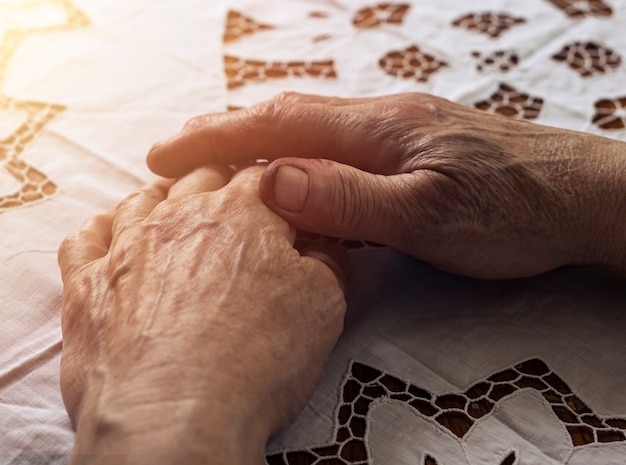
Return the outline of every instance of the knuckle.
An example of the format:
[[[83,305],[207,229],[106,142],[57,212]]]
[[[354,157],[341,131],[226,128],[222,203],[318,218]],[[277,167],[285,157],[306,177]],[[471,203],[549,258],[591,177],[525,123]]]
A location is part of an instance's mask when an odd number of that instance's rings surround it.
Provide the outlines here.
[[[256,186],[252,184],[250,179],[241,179],[239,182],[223,192],[223,195],[214,200],[216,204],[220,204],[230,210],[235,211],[242,211],[247,210],[249,206],[256,203],[255,196],[256,198]]]
[[[134,191],[123,199],[116,205],[115,210],[116,217],[120,212],[120,211],[124,210],[128,208],[138,200],[142,195],[141,191]]]
[[[335,216],[336,227],[342,226],[352,233],[356,233],[362,229],[363,224],[367,222],[367,218],[370,216],[371,204],[369,192],[369,186],[365,185],[357,179],[355,179],[354,173],[346,170],[338,170],[339,181],[335,186],[339,191],[332,196],[336,202],[335,209],[339,214]]]
[[[423,104],[422,110],[426,117],[432,120],[439,121],[442,119],[442,114],[440,106],[431,101],[428,101]]]
[[[282,121],[288,121],[300,113],[304,104],[299,97],[288,95],[301,95],[290,92],[284,92],[275,97],[260,104],[250,108],[254,119],[264,127],[269,128],[273,127]]]
[[[66,257],[75,246],[75,245],[80,239],[80,231],[75,231],[66,236],[60,244],[58,250],[58,257],[61,259]]]
[[[61,311],[62,326],[64,333],[77,324],[83,314],[82,310],[89,301],[89,297],[91,293],[92,286],[87,276],[79,273],[73,276],[69,281],[64,284],[63,300],[62,313]]]
[[[164,195],[158,187],[152,184],[144,186],[130,194],[117,204],[115,211],[117,217],[121,211],[128,209],[145,201],[155,201],[159,202],[163,200]]]
[[[193,133],[205,125],[205,116],[199,115],[200,116],[195,116],[186,121],[183,127],[183,132],[189,132]]]
[[[135,193],[134,199],[145,199],[158,202],[162,201],[164,197],[164,193],[158,185],[154,184],[150,184],[143,186],[140,190]]]
[[[273,98],[277,103],[286,104],[296,103],[301,102],[304,97],[304,94],[292,91],[282,91]]]
[[[428,121],[439,122],[446,119],[446,104],[447,100],[427,94],[417,93],[411,93],[409,94],[399,94],[395,98],[382,103],[376,103],[381,105],[382,111],[387,118],[397,118],[415,120],[416,118],[423,121]]]

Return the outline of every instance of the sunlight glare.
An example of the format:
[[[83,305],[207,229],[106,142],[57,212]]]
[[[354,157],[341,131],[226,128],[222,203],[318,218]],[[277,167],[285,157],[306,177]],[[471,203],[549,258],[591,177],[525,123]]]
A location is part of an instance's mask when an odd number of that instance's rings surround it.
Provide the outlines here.
[[[62,2],[51,0],[0,0],[0,30],[4,31],[11,30],[37,29],[51,27],[61,24],[67,21],[66,10]]]

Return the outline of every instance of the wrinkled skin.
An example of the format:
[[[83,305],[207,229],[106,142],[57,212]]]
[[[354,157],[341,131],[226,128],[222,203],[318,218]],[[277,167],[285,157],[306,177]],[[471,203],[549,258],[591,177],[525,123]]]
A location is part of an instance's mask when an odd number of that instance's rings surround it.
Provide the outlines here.
[[[490,114],[426,94],[406,94],[363,99],[344,99],[287,93],[253,107],[235,112],[201,116],[191,120],[179,134],[153,148],[147,159],[153,172],[174,177],[206,162],[228,164],[257,159],[273,159],[259,183],[260,196],[269,207],[299,229],[328,235],[371,240],[399,249],[444,270],[480,278],[510,278],[534,275],[560,266],[574,264],[598,264],[623,273],[626,269],[626,243],[623,239],[626,203],[626,144],[593,135],[541,126]],[[287,166],[295,167],[306,174],[298,184]]]
[[[172,186],[172,181],[159,181],[128,197],[115,209],[89,220],[80,231],[67,238],[60,247],[59,260],[64,282],[62,325],[64,339],[61,372],[62,397],[77,429],[75,463],[86,454],[136,456],[130,463],[205,463],[209,455],[213,463],[261,463],[267,437],[291,422],[312,395],[327,359],[341,331],[345,307],[338,256],[320,249],[301,253],[294,249],[294,229],[259,201],[256,186],[263,167],[252,166],[230,178],[230,170],[214,167],[198,169]],[[126,463],[119,456],[111,463]]]

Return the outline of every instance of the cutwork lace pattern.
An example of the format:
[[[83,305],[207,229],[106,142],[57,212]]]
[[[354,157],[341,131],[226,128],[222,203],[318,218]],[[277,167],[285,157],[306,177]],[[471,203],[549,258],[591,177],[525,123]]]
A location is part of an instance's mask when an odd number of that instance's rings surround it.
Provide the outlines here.
[[[582,18],[590,16],[605,17],[610,17],[613,13],[612,8],[602,0],[547,0],[562,10],[566,14],[570,17],[575,18]]]
[[[604,74],[619,67],[622,62],[621,56],[613,50],[609,48],[593,42],[574,42],[563,47],[563,49],[553,56],[554,60],[565,63],[572,69],[577,72],[583,77],[590,77],[599,74]]]
[[[498,51],[488,52],[476,51],[472,52],[472,56],[475,60],[476,64],[476,69],[481,72],[493,71],[508,72],[519,64],[519,57],[516,51],[512,50],[496,50]]]
[[[0,141],[0,166],[20,185],[16,191],[8,193],[0,192],[0,212],[35,202],[51,196],[57,191],[57,185],[45,174],[25,161],[20,157],[29,143],[43,130],[47,123],[64,110],[64,106],[38,102],[18,101],[0,93],[0,111],[19,116],[22,122],[12,132]],[[27,2],[23,6],[17,5],[12,8],[25,10],[21,13],[27,14],[28,10],[44,6],[54,6],[62,8],[65,14],[64,23],[43,27],[6,30],[0,46],[0,85],[3,83],[9,63],[24,41],[36,34],[73,29],[86,26],[89,19],[68,0],[41,0],[37,2]]]
[[[230,10],[228,13],[224,37],[224,42],[234,42],[241,39],[246,36],[254,34],[260,31],[269,30],[273,29],[273,27],[269,25],[257,22],[253,19],[239,12]]]
[[[435,73],[441,68],[446,66],[445,62],[438,59],[434,56],[424,52],[417,46],[412,46],[404,50],[391,52],[379,60],[379,66],[388,74],[399,78],[408,79],[412,79],[423,82],[427,82],[431,75]]]
[[[65,108],[61,106],[37,103],[33,102],[19,102],[0,96],[0,107],[7,111],[22,112],[27,115],[24,123],[8,137],[0,141],[0,162],[8,173],[20,183],[20,188],[16,192],[0,197],[0,211],[16,207],[45,198],[54,194],[58,188],[44,173],[20,159],[21,154],[27,145],[46,124]]]
[[[232,56],[224,56],[225,71],[228,81],[228,88],[231,90],[243,86],[273,79],[278,79],[290,77],[310,77],[322,79],[326,79],[337,78],[333,60],[321,61],[311,61],[277,62],[243,59]]]
[[[268,465],[344,465],[369,463],[369,454],[365,439],[368,429],[368,414],[374,402],[381,400],[388,400],[400,402],[415,410],[421,416],[430,420],[462,441],[474,425],[484,419],[503,401],[524,390],[537,391],[545,400],[547,405],[566,428],[574,448],[594,444],[626,441],[626,418],[601,418],[582,400],[573,392],[566,382],[540,359],[532,359],[496,373],[474,384],[463,392],[436,395],[421,387],[359,362],[353,362],[344,380],[337,410],[335,438],[332,444],[320,447],[314,447],[301,451],[290,451],[266,457]],[[502,460],[500,465],[510,465],[516,462],[516,453],[511,453]],[[423,464],[437,464],[437,458],[427,454]]]
[[[506,31],[516,25],[527,22],[524,18],[516,17],[503,13],[484,12],[482,13],[470,13],[459,18],[454,21],[452,25],[485,34],[493,38],[496,38]]]
[[[624,129],[626,126],[626,96],[610,99],[602,99],[597,101],[595,105],[596,112],[593,118],[593,123],[604,129]]]
[[[331,79],[338,80],[342,78],[335,60],[331,56],[327,60],[267,61],[227,54],[224,58],[228,87],[232,91],[242,87],[277,79],[292,78]],[[430,50],[427,43],[415,43],[405,48],[389,50],[384,56],[375,57],[380,72],[397,79],[413,81],[417,83],[429,83],[438,77],[443,69],[454,67],[440,52]],[[623,64],[621,53],[606,45],[594,40],[582,40],[570,43],[551,53],[552,60],[563,64],[585,79],[603,75],[621,68]],[[513,84],[501,84],[499,90],[474,102],[474,107],[512,118],[537,119],[547,102],[541,97],[517,90]],[[470,12],[451,20],[450,27],[466,30],[468,34],[480,33],[486,36],[496,43],[501,36],[516,28],[528,23],[528,19],[507,12],[497,11]],[[373,29],[401,27],[405,25],[413,7],[410,2],[386,2],[365,5],[352,13],[351,25],[355,31],[363,33]],[[477,73],[508,73],[521,65],[523,58],[516,50],[495,48],[490,50],[473,50],[471,56]],[[555,12],[560,10],[573,21],[581,21],[588,17],[609,18],[615,13],[610,5],[601,0],[544,0],[554,7]],[[245,40],[252,40],[251,36],[265,31],[278,29],[278,25],[268,24],[235,10],[229,12],[224,41],[228,43]],[[620,96],[609,95],[595,103],[597,107],[589,109],[589,119],[597,127],[607,131],[625,130]],[[332,18],[332,12],[315,10],[309,12],[308,17],[323,21]],[[321,42],[333,37],[332,33],[324,33],[311,38],[312,42]],[[334,1],[328,0],[329,4],[337,5]]]
[[[476,103],[476,108],[492,113],[498,114],[504,116],[519,119],[533,119],[538,117],[541,111],[544,102],[542,98],[534,97],[519,91],[507,84],[500,84],[499,89],[487,99]]]
[[[353,18],[353,23],[356,28],[365,29],[378,27],[386,23],[400,25],[402,24],[410,8],[410,4],[401,4],[383,3],[381,4],[364,8],[358,11]]]

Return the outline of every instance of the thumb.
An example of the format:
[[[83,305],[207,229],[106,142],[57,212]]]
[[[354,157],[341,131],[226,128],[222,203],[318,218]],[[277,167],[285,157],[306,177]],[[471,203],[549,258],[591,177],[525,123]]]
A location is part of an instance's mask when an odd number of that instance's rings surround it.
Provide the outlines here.
[[[393,247],[410,221],[410,211],[404,209],[408,204],[406,183],[401,179],[409,174],[387,176],[373,174],[353,167],[328,160],[316,159],[283,158],[270,163],[259,181],[259,196],[269,207],[297,229],[328,236],[373,241]]]

